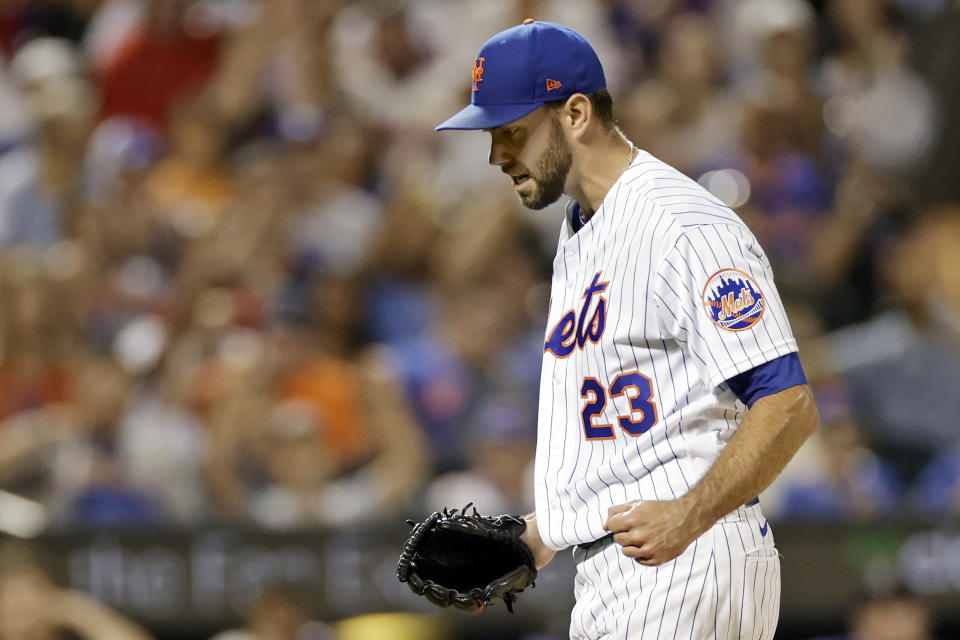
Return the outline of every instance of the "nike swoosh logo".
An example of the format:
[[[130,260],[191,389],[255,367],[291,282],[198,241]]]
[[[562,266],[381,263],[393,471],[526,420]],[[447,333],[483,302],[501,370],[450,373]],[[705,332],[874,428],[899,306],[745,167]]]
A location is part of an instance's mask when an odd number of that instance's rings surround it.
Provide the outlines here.
[[[760,527],[761,536],[765,536],[767,534],[768,530],[768,525],[769,525],[768,521],[765,521],[764,525]]]

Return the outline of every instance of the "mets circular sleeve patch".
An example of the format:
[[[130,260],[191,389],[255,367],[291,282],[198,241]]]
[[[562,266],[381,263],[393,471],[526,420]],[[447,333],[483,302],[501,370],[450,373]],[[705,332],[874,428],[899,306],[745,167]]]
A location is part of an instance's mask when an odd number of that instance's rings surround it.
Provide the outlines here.
[[[741,331],[751,328],[761,319],[765,308],[763,296],[757,283],[750,275],[737,269],[727,268],[719,271],[709,278],[702,294],[702,304],[709,318],[720,328],[731,331]]]

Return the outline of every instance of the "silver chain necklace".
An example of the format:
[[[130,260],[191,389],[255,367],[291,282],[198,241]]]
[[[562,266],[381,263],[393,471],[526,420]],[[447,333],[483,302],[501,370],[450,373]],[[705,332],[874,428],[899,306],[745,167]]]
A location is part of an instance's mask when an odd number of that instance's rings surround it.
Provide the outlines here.
[[[627,170],[634,159],[634,155],[636,151],[634,144],[628,140],[630,146],[630,150],[627,163],[623,171]]]

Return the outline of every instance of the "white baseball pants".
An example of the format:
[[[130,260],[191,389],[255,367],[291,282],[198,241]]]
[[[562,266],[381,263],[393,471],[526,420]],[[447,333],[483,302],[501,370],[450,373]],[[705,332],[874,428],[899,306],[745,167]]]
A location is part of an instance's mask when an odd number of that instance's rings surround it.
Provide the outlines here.
[[[777,625],[780,603],[780,561],[770,528],[758,504],[740,507],[720,520],[673,561],[657,567],[644,566],[624,555],[620,546],[612,541],[589,549],[573,548],[577,571],[575,586],[576,603],[571,614],[570,640],[650,640],[671,639],[698,640],[772,640]]]

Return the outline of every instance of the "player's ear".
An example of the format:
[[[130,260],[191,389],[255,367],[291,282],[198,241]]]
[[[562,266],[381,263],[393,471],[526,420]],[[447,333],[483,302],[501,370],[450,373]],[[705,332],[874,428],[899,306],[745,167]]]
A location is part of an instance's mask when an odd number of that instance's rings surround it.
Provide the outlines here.
[[[568,98],[563,107],[561,113],[561,122],[573,138],[578,138],[583,135],[594,116],[592,104],[587,96],[581,93],[576,93]]]

